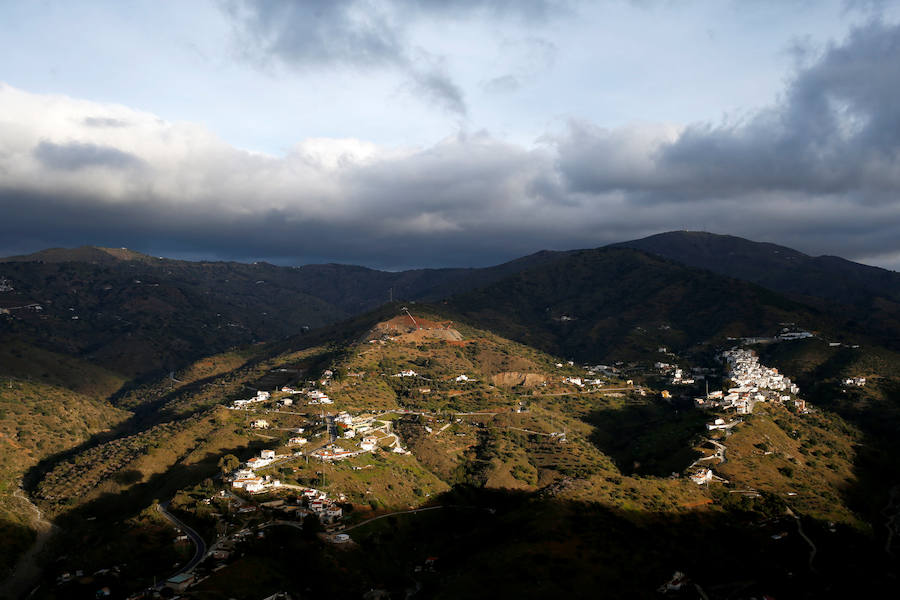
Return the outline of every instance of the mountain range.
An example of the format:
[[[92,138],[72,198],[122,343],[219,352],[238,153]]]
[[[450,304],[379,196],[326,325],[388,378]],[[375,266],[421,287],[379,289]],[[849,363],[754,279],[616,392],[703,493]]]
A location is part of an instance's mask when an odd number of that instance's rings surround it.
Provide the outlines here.
[[[0,323],[0,334],[13,334],[38,345],[95,360],[131,376],[175,367],[184,361],[241,344],[277,339],[365,312],[393,298],[406,301],[446,301],[463,315],[479,314],[498,327],[502,317],[488,309],[512,302],[503,309],[517,320],[529,314],[527,328],[543,347],[582,358],[603,358],[612,345],[595,342],[613,336],[622,341],[628,329],[654,315],[657,327],[672,327],[667,321],[694,320],[664,337],[691,342],[714,333],[749,335],[761,324],[799,320],[812,327],[838,327],[842,332],[855,331],[890,345],[900,338],[900,274],[832,257],[813,258],[787,248],[705,233],[673,232],[605,248],[562,252],[544,251],[493,267],[390,272],[338,264],[280,267],[264,263],[193,262],[156,258],[123,249],[96,248],[56,249],[1,260],[0,274],[15,290],[0,294],[0,306],[15,316]],[[39,304],[41,313],[18,307]],[[503,329],[512,335],[512,324]]]

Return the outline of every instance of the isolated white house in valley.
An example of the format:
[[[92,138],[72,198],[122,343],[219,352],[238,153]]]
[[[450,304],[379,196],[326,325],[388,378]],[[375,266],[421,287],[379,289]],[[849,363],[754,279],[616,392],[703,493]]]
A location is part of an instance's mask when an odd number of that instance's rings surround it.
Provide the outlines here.
[[[706,483],[712,480],[713,474],[710,469],[702,469],[696,473],[691,476],[691,481],[699,485]]]
[[[413,370],[401,370],[400,372],[393,375],[391,376],[394,377],[416,377],[419,375]]]

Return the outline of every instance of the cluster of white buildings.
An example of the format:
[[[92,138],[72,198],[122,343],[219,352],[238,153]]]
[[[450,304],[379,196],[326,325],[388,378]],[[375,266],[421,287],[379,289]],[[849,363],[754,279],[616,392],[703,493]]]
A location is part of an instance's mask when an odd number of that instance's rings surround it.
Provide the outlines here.
[[[354,438],[359,439],[358,446],[352,449],[333,444],[321,448],[311,453],[312,456],[328,462],[346,459],[368,452],[373,452],[379,447],[379,443],[389,438],[394,440],[390,446],[392,451],[399,454],[409,453],[400,444],[399,439],[396,435],[390,432],[390,421],[379,421],[372,415],[360,415],[355,417],[346,412],[340,412],[334,419],[334,423],[343,427],[343,438],[348,439]]]
[[[745,349],[733,349],[722,353],[722,357],[728,366],[730,380],[742,388],[762,388],[779,391],[788,391],[792,394],[799,394],[799,388],[775,368],[770,368],[760,364],[755,353]]]
[[[720,391],[712,392],[705,397],[695,399],[695,405],[704,408],[734,408],[738,414],[751,414],[756,402],[763,402],[768,400],[784,402],[791,401],[792,397],[799,393],[799,388],[776,369],[767,367],[759,363],[756,354],[749,350],[738,348],[722,352],[720,356],[726,364],[728,375],[734,386],[724,393]],[[806,410],[805,402],[800,399],[794,399],[795,406],[802,411]]]
[[[685,373],[683,369],[673,364],[661,362],[654,362],[654,368],[665,374],[672,373],[672,378],[671,383],[674,385],[686,385],[695,383],[695,379],[690,373]],[[665,352],[666,348],[660,347],[659,352]]]
[[[248,399],[235,400],[232,404],[231,408],[236,409],[243,409],[253,404],[264,402],[270,399],[271,395],[269,392],[260,390],[255,397]]]
[[[309,399],[308,404],[314,405],[315,404],[333,404],[333,400],[328,397],[325,393],[319,390],[314,389],[307,392],[306,394]]]
[[[260,476],[255,473],[255,469],[260,469],[273,463],[277,457],[274,450],[262,450],[259,457],[252,458],[246,462],[244,467],[238,469],[232,473],[229,477],[232,483],[232,487],[236,489],[243,489],[251,493],[260,493],[272,490],[281,487],[281,481],[267,476]]]
[[[378,446],[378,437],[374,435],[366,435],[361,438],[358,449],[349,449],[334,444],[330,444],[311,453],[312,456],[326,462],[338,461],[354,457],[367,452],[372,452],[376,450]]]
[[[339,461],[353,457],[363,453],[363,450],[354,450],[341,447],[333,444],[329,444],[312,452],[310,455],[323,461],[328,462]]]
[[[333,400],[324,392],[317,389],[313,389],[308,391],[298,390],[292,387],[285,386],[280,391],[291,396],[305,393],[308,399],[308,404],[333,404]],[[271,396],[270,392],[264,391],[258,391],[255,397],[248,399],[243,399],[234,401],[231,406],[232,409],[246,409],[255,404],[261,403],[270,400]],[[279,404],[286,407],[293,406],[294,400],[289,397],[283,397],[278,400]]]
[[[675,368],[673,375],[672,384],[678,385],[683,384],[685,385],[692,384],[696,381],[692,376],[686,376],[681,368]]]
[[[342,509],[333,500],[329,499],[326,492],[311,488],[302,491],[303,496],[307,498],[310,510],[318,516],[321,521],[326,522],[333,522],[342,517]]]
[[[601,386],[604,385],[604,381],[601,379],[590,379],[578,377],[565,377],[562,382],[584,388],[587,385]]]
[[[851,378],[847,378],[843,380],[844,385],[851,385],[859,387],[864,387],[866,384],[866,377],[853,377]]]
[[[374,416],[360,416],[354,417],[346,412],[341,412],[334,418],[334,422],[343,426],[344,430],[343,436],[348,439],[356,437],[357,434],[364,434],[373,431]]]

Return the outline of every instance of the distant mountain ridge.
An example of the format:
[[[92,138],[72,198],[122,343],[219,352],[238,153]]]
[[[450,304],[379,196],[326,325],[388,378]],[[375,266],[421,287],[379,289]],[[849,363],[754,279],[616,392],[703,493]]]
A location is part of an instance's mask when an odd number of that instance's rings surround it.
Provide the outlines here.
[[[690,266],[751,282],[809,304],[844,313],[872,333],[880,335],[888,342],[900,339],[900,273],[858,263],[834,256],[810,256],[790,248],[770,243],[756,242],[733,236],[687,231],[675,231],[612,245],[640,250]]]
[[[567,253],[552,264],[534,267],[475,290],[449,298],[448,304],[466,318],[499,334],[546,351],[584,361],[593,361],[644,356],[662,346],[682,349],[709,341],[722,341],[729,336],[773,335],[784,321],[813,329],[836,329],[834,316],[753,284],[673,262],[648,253],[620,247],[608,247]]]
[[[725,275],[753,282],[781,292],[851,304],[865,299],[872,294],[882,295],[893,300],[900,300],[900,273],[847,260],[839,257],[826,255],[814,257],[787,247],[765,242],[756,242],[733,236],[691,231],[677,231],[658,234],[645,238],[613,244],[612,246],[634,248],[648,252],[695,267],[707,269]]]
[[[0,320],[0,332],[58,352],[76,355],[131,376],[176,367],[195,357],[254,342],[280,339],[359,315],[390,301],[448,301],[454,309],[497,329],[499,333],[546,350],[596,358],[630,344],[645,348],[652,340],[635,341],[633,328],[654,322],[658,327],[675,326],[660,338],[676,345],[727,332],[751,335],[780,320],[802,318],[814,328],[824,323],[835,329],[863,330],[887,343],[900,339],[900,274],[832,257],[813,258],[789,248],[734,237],[692,232],[673,232],[593,250],[543,251],[492,267],[425,269],[389,272],[358,266],[326,263],[287,268],[266,263],[200,262],[157,258],[122,248],[58,248],[0,260],[0,274],[15,290],[0,293],[0,309],[40,303],[40,314],[21,310]]]
[[[190,261],[151,256],[125,248],[112,248],[83,246],[75,248],[52,248],[25,255],[0,258],[0,263],[34,263],[51,264],[78,263],[116,267],[133,260],[148,268],[157,270],[178,268],[180,273],[192,269],[222,272],[232,269],[250,275],[254,273],[261,278],[273,279],[295,291],[315,297],[333,306],[345,317],[372,309],[392,299],[421,300],[435,300],[488,283],[530,267],[551,262],[566,253],[545,250],[491,267],[426,268],[392,272],[361,266],[335,263],[311,264],[295,267],[276,266],[266,262],[244,263],[229,261]]]
[[[405,301],[434,300],[479,287],[513,273],[555,259],[555,253],[540,253],[490,268],[428,269],[388,272],[357,266],[332,264],[283,267],[267,263],[197,262],[153,257],[125,249],[83,247],[71,249],[58,248],[0,260],[0,275],[12,289],[0,293],[0,308],[10,312],[0,316],[0,336],[7,335],[55,351],[79,356],[130,376],[177,367],[192,358],[259,341],[277,340],[349,318],[383,305],[392,298]],[[39,310],[24,308],[39,305]]]

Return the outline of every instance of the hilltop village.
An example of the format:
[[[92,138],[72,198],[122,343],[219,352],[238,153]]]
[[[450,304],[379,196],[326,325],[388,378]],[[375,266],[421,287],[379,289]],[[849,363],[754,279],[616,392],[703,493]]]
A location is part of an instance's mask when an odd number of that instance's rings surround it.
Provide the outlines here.
[[[733,409],[736,414],[752,414],[755,403],[769,401],[785,403],[792,402],[796,408],[802,412],[807,410],[805,401],[797,397],[800,388],[775,368],[770,368],[760,364],[755,353],[750,350],[737,348],[720,353],[720,359],[725,363],[727,376],[734,386],[724,391],[714,391],[703,397],[695,399],[695,405],[700,408],[719,408],[727,410]]]

